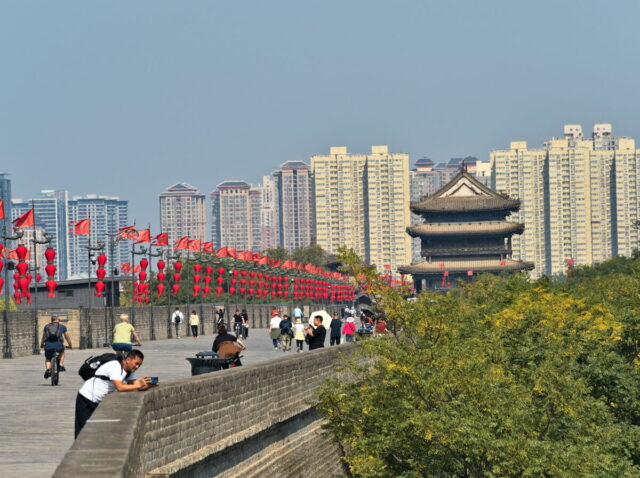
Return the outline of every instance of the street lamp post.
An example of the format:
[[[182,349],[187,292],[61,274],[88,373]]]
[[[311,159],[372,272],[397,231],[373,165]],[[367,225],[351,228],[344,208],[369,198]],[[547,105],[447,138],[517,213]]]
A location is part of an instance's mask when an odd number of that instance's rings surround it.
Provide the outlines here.
[[[33,272],[34,286],[34,334],[33,353],[37,355],[40,353],[38,335],[39,330],[38,325],[38,273],[37,246],[48,244],[52,241],[52,237],[46,233],[43,233],[43,239],[37,240],[35,228],[33,232],[33,237],[30,241],[33,245],[33,266],[30,270]]]
[[[168,338],[172,338],[173,332],[171,325],[171,301],[172,287],[168,287],[167,294],[167,305],[168,327]],[[179,252],[174,255],[172,255],[170,250],[167,250],[167,261],[168,263],[175,260],[180,260],[181,256]],[[172,278],[169,282],[173,282]],[[169,265],[167,263],[167,268]]]
[[[93,348],[92,337],[92,333],[91,312],[93,297],[91,289],[91,270],[92,260],[94,256],[94,252],[103,251],[105,247],[104,241],[98,240],[97,239],[95,247],[91,243],[90,238],[88,238],[87,245],[84,247],[87,249],[88,259],[87,267],[88,265],[87,276],[89,299],[87,330],[86,348]]]
[[[8,275],[9,268],[8,264],[5,264],[4,271],[4,310],[3,317],[4,327],[5,347],[3,355],[4,358],[12,358],[11,341],[9,323],[9,293],[8,284],[9,273]],[[3,231],[2,238],[5,240],[19,240],[24,236],[24,232],[17,228],[15,228],[15,235],[8,235],[7,233],[6,218],[3,221]]]
[[[150,245],[148,250],[149,270],[149,280],[150,282],[152,269],[151,260],[152,257],[156,257],[161,259],[163,256],[163,251],[161,250],[152,253],[152,245]],[[151,340],[156,340],[155,326],[154,321],[154,317],[153,310],[151,310],[150,315],[150,327],[151,329],[150,334]],[[151,292],[148,293],[151,295]]]
[[[135,289],[134,291],[135,273],[135,268],[134,264],[136,255],[143,255],[141,256],[147,255],[148,251],[144,246],[140,246],[140,250],[136,250],[135,243],[133,243],[131,250],[131,259],[132,281],[132,295],[131,316],[132,325],[136,326],[135,325],[135,304],[134,297]]]

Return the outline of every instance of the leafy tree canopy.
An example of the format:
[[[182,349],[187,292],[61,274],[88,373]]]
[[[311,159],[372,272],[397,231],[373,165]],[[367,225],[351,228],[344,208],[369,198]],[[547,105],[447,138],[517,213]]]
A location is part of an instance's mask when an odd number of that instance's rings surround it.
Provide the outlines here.
[[[563,282],[546,279],[531,281],[522,276],[482,276],[443,295],[421,293],[415,302],[406,301],[401,291],[390,290],[371,271],[359,264],[353,254],[343,254],[342,260],[362,279],[389,320],[396,322],[395,335],[359,342],[356,353],[345,359],[345,369],[352,380],[332,380],[322,388],[318,407],[327,419],[326,428],[342,444],[352,475],[362,477],[640,477],[640,374],[638,368],[640,325],[640,259],[618,259],[589,268],[577,268],[574,278]]]

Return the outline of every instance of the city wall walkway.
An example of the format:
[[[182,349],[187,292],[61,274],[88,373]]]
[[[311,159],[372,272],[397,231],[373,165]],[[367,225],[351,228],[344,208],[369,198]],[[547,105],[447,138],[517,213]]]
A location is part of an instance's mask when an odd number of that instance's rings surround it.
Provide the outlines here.
[[[50,477],[73,442],[75,397],[83,381],[76,372],[82,361],[89,356],[104,353],[111,349],[100,349],[68,350],[65,364],[68,371],[61,374],[60,385],[52,388],[49,380],[44,380],[44,355],[32,356],[0,361],[0,402],[3,406],[0,410],[0,475],[4,478],[37,478]],[[145,360],[139,374],[151,376],[159,376],[162,383],[190,376],[190,364],[185,358],[194,356],[197,351],[210,350],[214,335],[205,335],[195,339],[191,337],[143,342],[141,349],[145,355]],[[266,329],[251,329],[243,361],[246,366],[290,354],[274,350]]]

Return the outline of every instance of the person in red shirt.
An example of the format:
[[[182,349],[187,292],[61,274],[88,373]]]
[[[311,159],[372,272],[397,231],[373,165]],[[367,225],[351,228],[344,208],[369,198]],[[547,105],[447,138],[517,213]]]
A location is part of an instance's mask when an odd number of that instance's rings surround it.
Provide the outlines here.
[[[386,322],[382,319],[380,319],[376,322],[375,329],[376,334],[378,334],[382,335],[387,333]]]

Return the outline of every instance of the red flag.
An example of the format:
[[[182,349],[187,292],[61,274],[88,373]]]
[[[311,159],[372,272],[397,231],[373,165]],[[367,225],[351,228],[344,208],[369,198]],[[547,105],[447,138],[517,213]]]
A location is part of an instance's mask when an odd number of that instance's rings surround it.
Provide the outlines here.
[[[201,247],[201,240],[199,239],[195,239],[193,240],[189,240],[188,243],[188,250],[196,251],[200,251]]]
[[[177,240],[174,246],[174,249],[188,249],[189,245],[189,240],[188,235]]]
[[[167,246],[169,245],[168,240],[168,233],[162,233],[155,236],[154,240],[153,245],[160,246]]]
[[[135,242],[136,244],[150,242],[151,240],[150,235],[150,231],[149,229],[146,229],[142,230],[138,230],[137,233]]]
[[[260,258],[258,262],[259,265],[267,265],[268,263],[268,257],[266,256],[264,256]]]
[[[35,227],[34,216],[34,212],[33,208],[28,211],[17,218],[13,222],[14,227],[18,228],[29,227]]]
[[[228,253],[228,257],[232,257],[235,258],[236,256],[236,249],[234,248],[228,248],[227,253]]]
[[[202,244],[202,250],[203,252],[212,253],[214,252],[213,247],[213,242],[206,242]]]
[[[131,271],[131,266],[129,262],[123,262],[125,263],[121,263],[120,266],[121,270],[125,273],[130,273]]]
[[[216,251],[216,257],[228,257],[228,254],[227,247],[222,247]]]
[[[117,230],[116,233],[121,239],[126,240],[132,240],[136,239],[137,233],[134,226],[127,226]]]
[[[73,235],[86,235],[90,234],[90,220],[88,219],[84,219],[73,224],[74,230],[72,234]]]
[[[0,219],[5,219],[4,203],[3,200],[0,200]]]

